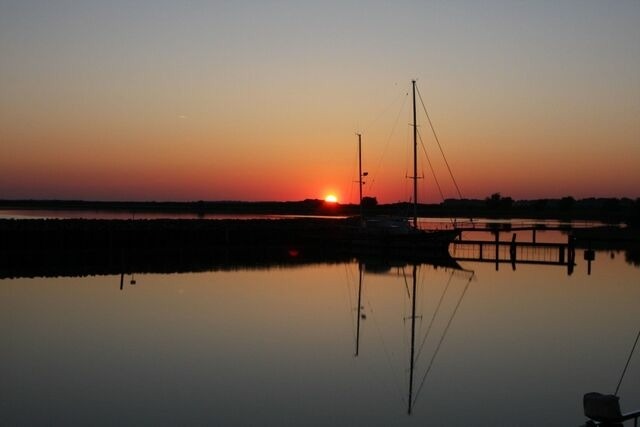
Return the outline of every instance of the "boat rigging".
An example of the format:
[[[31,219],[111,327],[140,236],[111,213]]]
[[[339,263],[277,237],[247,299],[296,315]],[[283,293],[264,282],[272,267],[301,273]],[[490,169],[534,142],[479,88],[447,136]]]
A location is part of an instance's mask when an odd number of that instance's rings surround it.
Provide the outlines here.
[[[405,218],[384,216],[365,218],[362,193],[363,179],[368,174],[362,170],[362,133],[356,133],[358,140],[358,172],[359,198],[359,227],[352,242],[361,251],[382,253],[403,257],[405,261],[413,260],[418,262],[427,258],[432,259],[436,258],[443,259],[450,257],[448,250],[449,244],[461,234],[456,230],[421,230],[418,221],[418,159],[417,104],[417,92],[416,81],[412,79],[413,156],[413,207],[412,224]]]
[[[417,84],[417,79],[412,79],[411,84],[411,90],[405,92],[405,100],[411,94],[411,120],[410,125],[412,134],[410,143],[411,149],[411,171],[405,172],[405,178],[411,179],[411,193],[407,194],[410,204],[405,214],[411,223],[414,229],[420,228],[419,216],[421,208],[420,202],[423,197],[418,194],[420,190],[418,180],[424,178],[424,172],[419,171],[420,163],[418,150],[422,149],[427,165],[433,176],[433,187],[439,192],[441,199],[446,200],[431,159],[427,152],[419,127],[419,113],[425,115],[434,138],[458,197],[462,199],[462,193],[453,173],[450,163],[446,156],[423,98]],[[362,133],[357,131],[359,148],[358,153],[358,178],[355,182],[359,183],[360,195],[360,202],[362,199],[362,180],[363,176],[362,169],[361,141]],[[393,129],[386,142],[383,157],[386,153],[388,144],[392,137],[399,119],[405,106],[404,101],[393,125]],[[377,172],[382,162],[382,157],[372,177],[370,191],[376,181]],[[422,191],[428,187],[423,185]],[[361,208],[360,215],[364,213]],[[456,223],[451,219],[452,224]],[[422,112],[418,111],[421,107]]]

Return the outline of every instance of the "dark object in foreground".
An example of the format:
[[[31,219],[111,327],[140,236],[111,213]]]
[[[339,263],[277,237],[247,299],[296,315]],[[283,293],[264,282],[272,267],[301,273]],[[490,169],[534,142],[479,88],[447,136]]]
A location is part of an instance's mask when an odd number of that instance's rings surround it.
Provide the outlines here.
[[[593,425],[608,426],[622,426],[623,421],[634,420],[634,426],[636,426],[640,417],[640,410],[633,411],[622,415],[619,403],[619,397],[614,395],[605,395],[595,392],[585,393],[583,399],[584,413],[591,420],[586,423],[587,426]]]
[[[428,262],[447,265],[453,262],[448,253],[448,246],[456,234],[452,231],[429,233],[419,232],[402,235],[363,231],[357,220],[349,219],[304,219],[264,220],[0,220],[0,277],[65,276],[101,274],[118,274],[122,272],[157,272],[161,273],[259,267],[324,262],[345,262],[355,258],[379,259],[389,263],[397,262],[412,263]]]

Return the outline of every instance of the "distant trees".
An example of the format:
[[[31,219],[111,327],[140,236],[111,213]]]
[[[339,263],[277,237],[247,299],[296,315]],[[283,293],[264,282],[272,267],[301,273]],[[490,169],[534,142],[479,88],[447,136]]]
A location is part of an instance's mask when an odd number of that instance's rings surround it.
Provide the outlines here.
[[[574,206],[576,201],[573,197],[570,196],[566,196],[561,198],[558,204],[558,206],[560,209],[565,211],[573,209]]]
[[[372,197],[366,196],[362,198],[362,207],[365,208],[372,208],[377,206],[378,202],[376,197]]]
[[[540,199],[533,201],[533,207],[537,212],[544,211],[547,207],[549,203],[549,199]]]
[[[490,209],[509,209],[513,206],[514,200],[510,197],[502,197],[500,193],[497,192],[486,198],[485,201],[486,207]]]
[[[619,210],[621,203],[620,199],[614,198],[609,198],[604,201],[603,205],[603,209],[610,212]]]

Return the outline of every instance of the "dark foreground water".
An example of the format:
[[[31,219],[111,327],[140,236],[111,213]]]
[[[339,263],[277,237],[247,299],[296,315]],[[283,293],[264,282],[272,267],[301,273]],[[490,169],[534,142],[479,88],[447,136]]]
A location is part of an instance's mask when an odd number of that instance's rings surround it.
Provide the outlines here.
[[[413,390],[409,398],[413,285],[413,265],[382,270],[374,264],[365,266],[361,289],[357,262],[282,268],[162,275],[127,275],[120,291],[120,276],[41,278],[0,280],[0,425],[213,425],[228,426],[283,425],[388,426],[392,425],[467,426],[576,426],[582,423],[582,394],[591,391],[613,393],[640,325],[640,269],[626,261],[624,252],[598,251],[589,276],[582,250],[577,250],[575,271],[570,276],[564,267],[500,264],[463,262],[460,270],[418,265],[416,275]],[[622,410],[640,408],[640,354],[635,353],[620,390]],[[360,294],[359,344],[357,315]]]

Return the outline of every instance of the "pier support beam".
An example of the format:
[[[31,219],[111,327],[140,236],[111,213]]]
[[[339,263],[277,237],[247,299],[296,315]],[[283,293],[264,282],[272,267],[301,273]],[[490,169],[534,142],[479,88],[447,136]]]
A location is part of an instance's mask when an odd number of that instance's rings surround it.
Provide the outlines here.
[[[499,269],[499,231],[495,231],[495,270],[498,271]]]
[[[509,251],[510,255],[511,265],[512,263],[512,268],[515,272],[516,268],[516,235],[517,234],[513,233]]]
[[[567,273],[568,275],[572,275],[575,263],[575,238],[571,235],[570,234],[568,238],[567,251]]]

